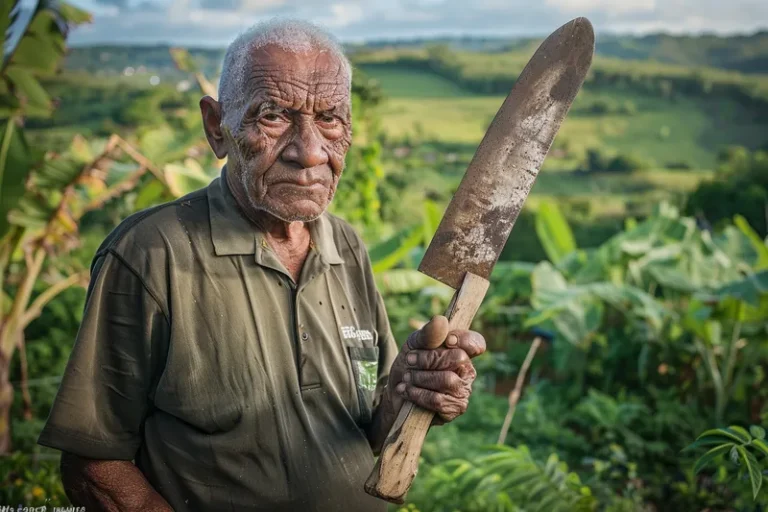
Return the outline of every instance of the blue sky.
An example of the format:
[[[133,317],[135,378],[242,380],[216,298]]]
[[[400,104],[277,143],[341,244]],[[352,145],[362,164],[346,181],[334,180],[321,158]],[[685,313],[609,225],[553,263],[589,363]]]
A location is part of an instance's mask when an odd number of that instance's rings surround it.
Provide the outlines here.
[[[299,17],[325,26],[344,42],[443,35],[540,36],[550,32],[573,17],[586,15],[593,23],[597,33],[644,33],[662,31],[674,33],[749,33],[768,28],[768,0],[398,0],[69,0],[94,14],[94,23],[76,30],[70,39],[73,44],[108,43],[167,43],[201,46],[223,46],[251,24],[277,16]]]

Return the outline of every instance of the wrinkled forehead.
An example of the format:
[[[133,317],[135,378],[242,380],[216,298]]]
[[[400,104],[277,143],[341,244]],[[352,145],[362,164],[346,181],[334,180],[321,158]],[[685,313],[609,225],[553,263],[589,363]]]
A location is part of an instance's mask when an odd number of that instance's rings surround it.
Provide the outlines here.
[[[307,52],[292,52],[273,45],[269,45],[252,51],[249,68],[246,69],[245,92],[254,101],[273,101],[288,107],[301,108],[301,106],[314,110],[331,108],[349,103],[349,81],[348,72],[338,57],[327,51],[312,50]]]

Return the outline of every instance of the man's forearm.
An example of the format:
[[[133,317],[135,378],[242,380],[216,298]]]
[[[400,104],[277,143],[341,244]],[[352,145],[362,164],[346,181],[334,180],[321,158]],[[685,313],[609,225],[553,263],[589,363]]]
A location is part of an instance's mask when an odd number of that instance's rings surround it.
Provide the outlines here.
[[[389,393],[384,391],[381,402],[375,412],[370,426],[367,432],[369,442],[375,455],[379,455],[385,440],[399,412],[393,404]]]
[[[75,455],[64,453],[61,460],[62,480],[65,491],[74,506],[83,506],[90,511],[108,511],[127,512],[132,511],[169,512],[173,510],[163,497],[152,487],[138,468],[131,461],[85,459]]]

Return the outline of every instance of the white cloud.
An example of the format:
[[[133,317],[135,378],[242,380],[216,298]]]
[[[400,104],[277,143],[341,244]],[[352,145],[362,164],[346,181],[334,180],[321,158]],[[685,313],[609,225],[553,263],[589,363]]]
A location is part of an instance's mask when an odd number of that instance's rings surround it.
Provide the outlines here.
[[[632,13],[653,11],[656,7],[656,0],[554,0],[545,0],[546,4],[566,13],[578,14],[597,13],[601,13],[610,16],[620,15]]]
[[[335,3],[330,6],[330,13],[326,16],[321,16],[315,19],[314,21],[329,28],[333,28],[344,27],[363,20],[365,16],[362,6],[356,3]]]
[[[281,6],[285,4],[285,0],[242,0],[241,6],[241,10],[248,12],[252,12],[259,13],[268,11],[273,8]]]
[[[171,42],[182,44],[221,46],[230,41],[236,33],[257,21],[275,16],[295,16],[322,24],[343,40],[426,37],[435,35],[544,36],[576,15],[589,16],[597,33],[618,32],[644,33],[661,30],[676,32],[748,32],[768,27],[768,3],[764,0],[578,0],[545,0],[539,3],[523,0],[452,0],[323,0],[72,0],[94,13],[95,22],[86,30],[74,30],[71,40],[74,44],[106,42],[133,43]]]

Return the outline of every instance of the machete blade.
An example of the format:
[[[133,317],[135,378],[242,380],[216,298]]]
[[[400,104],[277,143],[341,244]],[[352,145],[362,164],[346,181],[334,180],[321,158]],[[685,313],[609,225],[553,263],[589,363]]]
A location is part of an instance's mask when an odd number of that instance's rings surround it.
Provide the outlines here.
[[[455,194],[419,267],[419,271],[457,289],[467,272],[488,278],[506,242],[559,128],[582,84],[590,67],[594,50],[594,35],[591,23],[585,18],[577,18],[559,28],[542,43],[526,66],[486,132]]]

